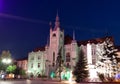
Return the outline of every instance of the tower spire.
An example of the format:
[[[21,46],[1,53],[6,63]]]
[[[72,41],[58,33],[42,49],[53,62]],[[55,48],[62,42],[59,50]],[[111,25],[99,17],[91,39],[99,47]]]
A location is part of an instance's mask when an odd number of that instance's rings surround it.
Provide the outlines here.
[[[49,36],[47,39],[47,46],[49,46]]]
[[[58,12],[57,10],[57,12],[55,24],[55,29],[60,27],[59,17]]]
[[[50,20],[49,25],[51,29],[52,27],[52,22]]]
[[[75,31],[73,31],[73,41],[71,42],[75,43],[76,42],[75,37]]]
[[[73,31],[73,39],[75,42],[75,31]]]

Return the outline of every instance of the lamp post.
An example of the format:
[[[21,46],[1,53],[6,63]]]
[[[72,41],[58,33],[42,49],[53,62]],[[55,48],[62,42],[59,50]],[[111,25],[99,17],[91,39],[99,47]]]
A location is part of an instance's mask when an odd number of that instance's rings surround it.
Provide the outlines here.
[[[3,71],[4,75],[3,79],[5,76],[6,71],[5,73],[5,71],[7,67],[7,65],[11,63],[13,61],[9,58],[4,58],[3,57],[2,62],[4,64],[3,67]]]

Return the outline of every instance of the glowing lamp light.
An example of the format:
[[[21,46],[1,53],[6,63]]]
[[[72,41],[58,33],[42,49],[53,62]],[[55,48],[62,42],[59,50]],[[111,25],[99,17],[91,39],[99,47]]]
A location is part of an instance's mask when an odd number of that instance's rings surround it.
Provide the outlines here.
[[[118,74],[114,77],[117,79],[120,79],[120,74]]]
[[[95,69],[91,69],[90,72],[90,78],[97,78],[97,74]]]
[[[1,77],[3,79],[5,76],[3,73]]]
[[[11,58],[10,60],[9,58],[7,61],[8,64],[12,62]]]
[[[73,76],[72,71],[68,71],[66,72],[66,76],[68,80],[69,81],[65,81],[62,83],[72,84],[76,84],[75,80],[73,80]]]
[[[53,78],[55,77],[55,73],[53,72],[51,72],[50,77]]]
[[[3,59],[2,62],[8,64],[9,64],[13,61],[10,59]]]
[[[5,63],[6,61],[6,59],[3,59],[2,62]]]
[[[29,70],[26,72],[31,73],[31,71]]]

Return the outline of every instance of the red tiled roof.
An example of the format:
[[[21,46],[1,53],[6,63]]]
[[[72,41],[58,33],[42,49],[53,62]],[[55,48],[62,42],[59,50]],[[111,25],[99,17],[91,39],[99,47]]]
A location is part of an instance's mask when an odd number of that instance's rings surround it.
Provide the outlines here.
[[[71,44],[71,43],[73,39],[73,38],[68,35],[67,34],[64,38],[64,44],[66,45],[67,44]]]
[[[18,61],[28,60],[28,57],[25,57],[23,58],[15,60]]]
[[[45,51],[45,45],[44,47],[40,47],[36,48],[33,50],[34,52],[41,51]]]
[[[106,38],[110,38],[111,41],[114,41],[112,36],[107,36],[102,38],[98,38],[87,40],[81,41],[77,41],[78,46],[83,45],[87,45],[87,43],[94,43],[95,44],[104,42]],[[67,35],[66,35],[64,39],[64,44],[66,45],[67,44],[71,44],[73,39],[71,36]]]
[[[87,40],[83,41],[78,41],[77,44],[78,42],[78,46],[83,45],[87,45],[87,43],[94,43],[95,44],[104,42],[106,38],[110,38],[111,41],[114,41],[112,36],[106,36],[108,37],[99,38]]]
[[[106,37],[93,39],[82,41],[77,41],[78,46],[83,45],[87,45],[87,43],[95,43],[93,44],[102,43],[106,38],[110,38],[111,41],[114,41],[112,36],[108,36]],[[71,44],[73,39],[71,36],[67,35],[64,37],[64,44],[66,45],[67,44]],[[36,52],[40,50],[41,51],[45,51],[45,46],[41,47],[39,47],[34,49],[33,51]]]

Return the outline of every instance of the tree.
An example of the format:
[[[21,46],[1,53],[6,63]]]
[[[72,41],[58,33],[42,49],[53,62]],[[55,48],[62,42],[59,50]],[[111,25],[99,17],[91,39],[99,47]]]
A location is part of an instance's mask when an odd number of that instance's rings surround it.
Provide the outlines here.
[[[87,67],[87,62],[86,57],[85,57],[83,52],[82,49],[81,49],[78,54],[78,60],[75,66],[73,72],[74,77],[75,75],[76,80],[75,81],[79,83],[80,82],[86,81],[84,80],[89,76],[88,73],[89,73]]]
[[[16,75],[20,75],[20,70],[22,69],[17,66],[14,73]]]
[[[65,71],[66,69],[65,65],[64,64],[63,58],[62,57],[62,53],[61,55],[62,51],[62,46],[59,50],[56,62],[56,73],[55,71],[56,76],[59,76],[61,82],[61,72]]]
[[[7,65],[1,62],[3,61],[0,59],[0,70],[1,70],[5,71],[7,66],[9,65]]]
[[[25,70],[19,67],[16,67],[15,71],[14,72],[15,75],[26,75]]]
[[[11,55],[10,51],[3,50],[1,56],[2,59],[6,58],[10,58],[11,60]]]
[[[109,60],[110,62],[111,60],[111,65],[114,66],[115,65],[116,67],[117,63],[117,52],[116,54],[117,50],[116,48],[115,50],[115,48],[112,41],[111,42],[110,38],[106,38],[104,42],[104,52],[102,61],[104,62]],[[105,59],[108,58],[110,59]],[[114,71],[113,70],[113,72],[114,72]]]
[[[59,50],[56,62],[56,73],[58,69],[60,80],[61,82],[61,74],[62,70],[61,69],[62,61],[61,50],[63,48],[60,48],[60,50]]]
[[[6,70],[7,73],[14,73],[16,69],[16,65],[9,65]]]
[[[111,74],[116,74],[117,70],[117,52],[116,54],[117,50],[117,48],[116,50],[113,44],[113,43],[110,38],[106,38],[104,42],[104,51],[103,56],[101,60],[101,62],[103,62],[106,66],[107,67],[110,68],[108,71],[109,72],[108,77],[111,76],[109,77],[114,76]],[[107,70],[107,68],[105,69]],[[109,62],[109,63],[108,64],[108,62]],[[106,65],[107,64],[109,65]],[[105,68],[105,67],[104,67],[104,68]]]
[[[18,75],[22,78],[25,78],[26,77],[26,73],[25,70],[19,67],[16,67],[15,71],[14,72],[14,73],[17,77]]]
[[[106,38],[104,42],[104,51],[103,56],[103,61],[107,61],[105,60],[104,59],[104,58],[109,57],[107,58],[111,58],[110,59],[113,63],[114,65],[117,61],[116,62],[117,56],[117,52],[116,54],[117,50],[116,48],[115,50],[115,48],[112,41],[111,42],[110,38]]]

